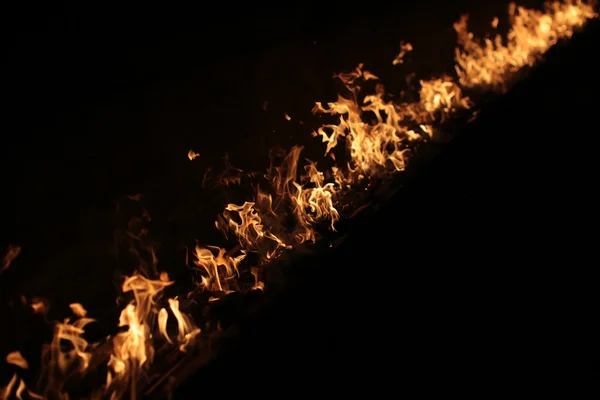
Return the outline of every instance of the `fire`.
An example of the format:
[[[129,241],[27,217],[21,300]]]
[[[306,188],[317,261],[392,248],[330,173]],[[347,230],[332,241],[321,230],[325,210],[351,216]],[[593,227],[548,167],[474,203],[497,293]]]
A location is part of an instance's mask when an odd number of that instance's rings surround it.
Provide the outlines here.
[[[44,397],[28,389],[23,379],[19,379],[18,373],[14,373],[9,382],[4,388],[0,388],[0,397],[4,400],[8,400],[13,391],[16,398],[22,400],[23,398],[23,393],[27,393],[27,398],[36,399],[44,399]],[[18,367],[23,370],[29,369],[29,364],[21,354],[19,351],[13,351],[7,355],[6,360],[7,363]],[[14,389],[18,380],[19,382],[18,386]]]
[[[404,58],[407,53],[413,50],[413,48],[411,44],[403,41],[400,43],[400,47],[401,51],[393,61],[393,65],[401,64],[404,63]]]
[[[137,273],[125,280],[122,286],[123,293],[133,292],[134,299],[122,310],[118,325],[128,329],[124,332],[117,334],[113,341],[113,352],[108,363],[111,369],[108,373],[106,384],[107,390],[112,392],[111,397],[119,398],[127,389],[136,394],[135,383],[140,377],[144,370],[153,359],[154,351],[151,340],[152,336],[151,329],[159,313],[156,307],[157,298],[165,288],[174,282],[166,280],[150,280]]]
[[[205,290],[219,292],[230,292],[229,282],[238,274],[238,265],[246,256],[245,252],[241,252],[236,258],[226,254],[225,249],[214,247],[204,248],[197,245],[195,249],[195,254],[196,259],[195,264],[203,274],[201,277],[201,285]],[[214,252],[218,254],[215,256]]]
[[[328,221],[331,228],[339,218],[339,214],[334,205],[334,200],[337,190],[335,182],[325,182],[324,174],[317,169],[316,164],[308,159],[304,174],[298,177],[298,163],[303,147],[295,145],[287,155],[281,151],[272,151],[271,156],[271,164],[265,176],[267,183],[268,191],[258,188],[256,194],[256,202],[246,202],[242,205],[228,204],[222,216],[216,223],[218,228],[226,234],[231,231],[245,250],[258,253],[267,261],[278,257],[285,250],[291,249],[294,245],[317,240],[314,225],[322,221]]]
[[[188,152],[188,156],[189,160],[193,160],[200,156],[200,154],[195,152],[194,151],[190,149]]]
[[[26,369],[30,368],[28,363],[23,357],[19,351],[13,351],[7,355],[6,360],[7,363],[15,365],[21,368],[22,369]]]
[[[175,299],[168,299],[169,306],[172,312],[176,319],[178,327],[178,342],[180,343],[180,347],[179,347],[182,352],[186,352],[188,347],[193,344],[194,339],[197,335],[201,333],[201,329],[197,328],[191,318],[179,310],[179,301],[176,297]]]
[[[337,146],[341,139],[345,139],[350,160],[347,166],[347,172],[343,179],[344,185],[349,185],[373,178],[382,178],[390,173],[404,170],[411,153],[410,147],[413,143],[430,138],[433,134],[431,123],[438,120],[442,121],[457,110],[470,107],[470,100],[462,95],[460,87],[447,76],[427,81],[421,81],[420,98],[418,102],[397,104],[385,99],[385,91],[381,85],[377,93],[360,97],[361,84],[366,80],[377,80],[376,75],[364,70],[362,63],[353,72],[336,75],[353,95],[350,99],[340,96],[336,102],[329,102],[325,108],[320,101],[316,103],[313,112],[339,116],[338,123],[325,125],[318,129],[313,136],[321,136],[326,145],[325,154],[329,153]],[[364,115],[367,111],[373,113],[376,118],[374,123],[365,122]]]
[[[467,16],[462,17],[454,26],[459,38],[456,53],[456,77],[443,75],[420,81],[414,89],[416,98],[390,96],[377,76],[360,64],[352,71],[334,75],[345,85],[346,93],[333,102],[316,102],[312,111],[331,119],[312,133],[324,143],[324,156],[335,160],[345,153],[346,161],[320,170],[317,162],[301,158],[303,146],[294,146],[288,151],[273,149],[270,153],[270,166],[261,174],[246,174],[225,158],[225,170],[217,175],[205,174],[203,183],[222,187],[252,182],[253,194],[241,202],[226,204],[214,225],[228,238],[237,242],[232,248],[195,244],[192,270],[196,273],[198,290],[205,292],[214,300],[234,291],[265,290],[265,284],[261,279],[264,266],[281,256],[285,252],[304,244],[316,242],[326,230],[335,230],[337,222],[345,216],[348,194],[369,188],[373,183],[404,170],[419,144],[435,139],[445,121],[463,110],[470,110],[475,103],[464,91],[476,97],[478,90],[505,91],[521,68],[533,65],[548,49],[562,39],[567,39],[590,18],[597,17],[593,7],[581,1],[549,2],[543,12],[510,5],[509,10],[510,28],[506,37],[478,39],[467,30]],[[130,251],[140,261],[135,272],[124,280],[121,287],[124,296],[129,296],[129,302],[122,308],[118,323],[119,331],[101,343],[89,343],[85,335],[87,326],[95,322],[80,303],[69,304],[72,316],[54,323],[54,337],[44,348],[42,359],[44,367],[38,388],[42,396],[28,389],[19,372],[30,365],[17,350],[7,355],[6,362],[19,369],[0,393],[0,398],[16,397],[69,399],[67,382],[90,373],[96,363],[103,363],[107,370],[105,384],[93,392],[93,398],[119,399],[126,394],[135,399],[140,392],[139,383],[146,377],[155,357],[156,346],[163,345],[179,353],[193,354],[194,345],[210,330],[186,312],[186,307],[177,296],[169,298],[164,294],[174,283],[165,272],[158,273],[158,256],[148,237],[149,213],[142,207],[140,216],[130,220],[125,237],[130,241]],[[2,261],[0,272],[5,271],[21,251],[19,246],[10,246]],[[48,302],[36,299],[29,302],[24,296],[21,300],[37,313],[46,315]],[[396,65],[405,63],[407,54],[414,49],[410,43],[401,42],[399,55],[391,62]],[[106,360],[94,358],[101,345],[108,349]],[[188,159],[195,160],[200,154],[189,149]],[[490,25],[495,29],[502,23],[495,17]],[[134,195],[129,199],[140,204],[142,195]],[[241,277],[250,278],[251,282],[244,286]],[[287,113],[283,115],[289,122],[291,118]],[[370,93],[364,88],[375,87]]]
[[[7,250],[4,256],[3,255],[2,263],[0,266],[0,273],[1,273],[9,268],[14,260],[18,257],[21,252],[21,246],[9,245]]]
[[[497,34],[493,39],[487,38],[483,40],[474,39],[474,35],[467,30],[468,16],[464,16],[453,26],[457,33],[459,46],[456,50],[456,71],[461,85],[466,88],[477,87],[489,87],[502,90],[506,89],[506,84],[517,71],[525,66],[531,66],[551,47],[561,39],[570,38],[576,29],[581,27],[588,20],[597,16],[592,4],[577,0],[569,0],[564,2],[557,1],[545,3],[545,12],[515,6],[513,2],[509,7],[509,18],[510,28],[506,39]],[[493,23],[494,27],[499,23],[496,18]]]

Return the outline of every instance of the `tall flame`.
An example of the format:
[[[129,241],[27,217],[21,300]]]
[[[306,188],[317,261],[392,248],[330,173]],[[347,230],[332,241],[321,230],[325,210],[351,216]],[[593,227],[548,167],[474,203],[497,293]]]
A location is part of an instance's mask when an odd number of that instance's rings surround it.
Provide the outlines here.
[[[133,394],[137,393],[135,384],[148,365],[153,361],[154,349],[151,342],[154,325],[159,312],[156,307],[156,300],[164,288],[174,283],[166,278],[159,280],[150,280],[139,274],[135,274],[125,280],[122,286],[123,293],[132,292],[134,299],[122,310],[119,321],[119,326],[128,328],[125,332],[118,333],[113,340],[113,353],[108,364],[111,369],[108,373],[106,384],[107,389],[111,394],[111,398],[119,398],[127,389]]]

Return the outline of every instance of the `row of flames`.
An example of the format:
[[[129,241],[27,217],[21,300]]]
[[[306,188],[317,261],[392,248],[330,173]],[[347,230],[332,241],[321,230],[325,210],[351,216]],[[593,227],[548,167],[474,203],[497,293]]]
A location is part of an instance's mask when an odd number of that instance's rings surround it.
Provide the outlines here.
[[[455,57],[456,75],[420,81],[419,100],[412,102],[389,101],[382,84],[376,84],[374,93],[363,94],[361,88],[368,81],[377,82],[378,78],[360,65],[353,71],[336,75],[351,93],[326,104],[316,103],[312,112],[332,115],[337,122],[320,126],[313,134],[325,143],[325,155],[335,160],[334,151],[340,143],[344,143],[348,162],[321,172],[315,162],[307,161],[302,174],[298,170],[302,146],[293,147],[287,154],[274,151],[262,185],[256,187],[254,200],[240,205],[228,204],[215,224],[227,237],[236,239],[238,244],[235,249],[196,246],[193,254],[199,289],[213,293],[227,293],[240,289],[236,282],[242,267],[254,276],[253,289],[265,289],[260,277],[260,267],[301,243],[317,241],[316,227],[326,225],[333,229],[343,213],[340,209],[347,194],[406,168],[407,161],[418,144],[435,136],[440,123],[462,110],[472,108],[473,102],[463,94],[463,89],[502,92],[522,67],[531,66],[557,41],[568,38],[589,19],[596,17],[593,4],[573,0],[546,4],[544,12],[510,5],[508,35],[477,39],[467,29],[467,16],[453,25],[459,37]],[[20,371],[30,367],[18,350],[6,356],[6,362],[18,367],[9,384],[0,390],[0,398],[69,399],[67,382],[75,376],[81,377],[97,366],[95,355],[100,347],[111,345],[106,363],[106,380],[88,397],[118,399],[128,393],[134,399],[139,391],[136,387],[153,361],[155,341],[163,340],[186,353],[198,347],[204,334],[192,318],[181,310],[179,298],[164,299],[163,290],[173,284],[167,273],[156,271],[156,260],[154,256],[151,265],[142,267],[122,283],[122,291],[133,295],[131,301],[122,310],[119,322],[120,331],[100,344],[88,343],[83,335],[88,324],[94,322],[80,304],[71,304],[72,317],[55,324],[54,340],[46,345],[43,357],[44,370],[38,384],[27,386]],[[0,272],[6,270],[21,250],[15,246],[10,248],[0,265]],[[409,43],[401,43],[401,52],[392,63],[401,64],[405,55],[414,49]],[[249,253],[258,254],[259,261],[251,267],[242,266]],[[28,302],[35,312],[45,313],[45,303]],[[240,177],[229,176],[229,183],[240,183]],[[191,150],[187,156],[192,160],[201,155]],[[171,319],[177,329],[167,330],[167,324]],[[496,29],[500,20],[494,19],[491,26]]]

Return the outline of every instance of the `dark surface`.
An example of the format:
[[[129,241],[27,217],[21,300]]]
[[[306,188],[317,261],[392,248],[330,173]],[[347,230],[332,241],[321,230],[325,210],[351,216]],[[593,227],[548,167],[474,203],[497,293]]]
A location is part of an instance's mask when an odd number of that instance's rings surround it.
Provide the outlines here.
[[[599,65],[594,54],[600,35],[600,24],[594,23],[585,33],[574,38],[566,48],[553,49],[546,62],[489,109],[418,178],[380,211],[380,215],[350,235],[349,239],[327,257],[312,257],[298,264],[297,288],[278,298],[260,319],[246,326],[240,347],[188,381],[177,394],[183,399],[195,390],[241,394],[254,390],[268,397],[292,393],[345,395],[360,393],[374,397],[391,393],[418,393],[424,397],[435,394],[511,391],[521,385],[540,390],[577,383],[579,389],[598,380],[598,347],[582,339],[598,332],[582,326],[594,318],[598,301],[595,247],[589,233],[598,204],[591,184],[599,172],[595,161],[598,103],[595,94],[600,88],[598,80],[591,79]]]
[[[298,2],[275,8],[252,4],[231,12],[231,4],[211,5],[211,10],[180,6],[122,5],[82,6],[74,3],[10,5],[3,14],[3,49],[4,140],[1,147],[3,180],[2,243],[22,244],[24,253],[0,279],[2,300],[16,300],[20,294],[49,297],[60,318],[68,303],[78,301],[108,325],[118,312],[113,284],[117,263],[113,248],[114,202],[124,194],[145,192],[154,220],[178,227],[158,233],[180,247],[180,240],[211,237],[215,212],[192,197],[206,167],[216,165],[226,150],[237,165],[259,170],[267,166],[267,149],[273,145],[309,144],[307,154],[319,156],[323,147],[309,137],[318,122],[309,115],[313,102],[334,99],[336,87],[330,75],[363,62],[381,78],[391,92],[401,90],[406,72],[416,71],[424,77],[452,70],[454,36],[452,24],[463,11],[470,11],[482,31],[493,15],[504,14],[503,2],[460,1],[447,6],[418,2],[378,7]],[[506,99],[443,158],[376,221],[359,232],[330,259],[310,260],[311,280],[299,280],[300,289],[283,298],[249,332],[237,357],[221,359],[222,366],[190,380],[196,391],[220,389],[225,381],[229,390],[288,393],[290,387],[314,388],[328,380],[330,387],[344,389],[393,382],[427,388],[466,387],[473,375],[505,381],[529,372],[523,342],[543,343],[530,328],[549,314],[569,314],[562,296],[569,297],[582,282],[591,282],[589,271],[595,263],[590,249],[594,198],[597,122],[595,47],[590,33],[569,48],[574,57],[562,57]],[[401,39],[411,41],[416,49],[411,62],[400,68],[391,65]],[[189,147],[202,153],[199,163],[190,163],[186,156]],[[579,301],[578,310],[590,304],[591,298]],[[2,354],[15,348],[3,341]],[[290,124],[282,117],[285,111],[294,118]],[[553,284],[558,277],[569,283]],[[379,374],[381,381],[366,378]],[[2,323],[12,326],[9,316]]]

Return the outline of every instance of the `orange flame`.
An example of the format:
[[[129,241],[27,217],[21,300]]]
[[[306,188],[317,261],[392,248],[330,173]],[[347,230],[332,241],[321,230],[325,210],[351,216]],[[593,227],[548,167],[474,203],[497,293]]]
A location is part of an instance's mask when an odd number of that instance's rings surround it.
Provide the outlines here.
[[[42,357],[45,362],[46,369],[44,373],[46,384],[45,396],[52,394],[62,398],[65,396],[64,387],[65,383],[74,375],[83,375],[88,368],[92,355],[91,350],[87,341],[83,336],[86,326],[96,320],[85,317],[86,312],[80,304],[72,304],[70,309],[75,310],[76,319],[68,318],[62,322],[55,322],[53,340],[44,347]]]
[[[119,327],[127,327],[127,331],[117,334],[113,341],[113,353],[108,364],[111,369],[107,376],[106,387],[113,398],[119,398],[128,388],[132,394],[136,393],[135,383],[139,378],[145,367],[152,362],[154,351],[151,340],[151,329],[158,312],[156,308],[156,299],[165,288],[173,283],[172,281],[158,280],[150,280],[137,273],[125,280],[122,286],[123,293],[132,292],[135,298],[122,310],[119,322]]]
[[[18,257],[21,252],[21,246],[9,245],[7,251],[3,257],[2,262],[0,268],[0,273],[1,273],[9,268],[13,261]]]
[[[509,16],[510,28],[506,40],[498,34],[492,39],[477,40],[467,29],[468,16],[464,16],[453,26],[457,33],[459,46],[456,50],[456,70],[460,84],[464,87],[489,87],[502,90],[506,90],[506,84],[517,71],[525,66],[531,66],[551,47],[561,39],[570,38],[576,29],[582,27],[587,20],[597,16],[592,4],[577,0],[546,2],[544,12],[516,6],[513,2],[509,7]],[[497,26],[497,18],[493,24]]]
[[[589,19],[597,16],[592,5],[576,0],[548,3],[544,12],[511,5],[509,9],[510,28],[506,40],[497,34],[493,39],[478,40],[467,29],[467,16],[453,25],[459,37],[455,56],[457,81],[448,75],[420,81],[417,101],[391,101],[381,83],[375,84],[375,93],[363,93],[364,84],[379,82],[378,77],[366,70],[362,64],[350,72],[335,75],[345,86],[349,94],[326,104],[316,102],[312,112],[332,115],[335,122],[322,125],[312,134],[325,142],[325,155],[335,159],[334,151],[342,141],[348,157],[347,163],[321,172],[311,159],[300,165],[301,146],[295,146],[288,152],[272,150],[270,165],[251,198],[239,205],[228,203],[216,222],[216,227],[225,234],[234,236],[239,246],[229,251],[219,247],[196,245],[194,267],[200,276],[199,288],[204,291],[226,294],[240,289],[238,278],[249,271],[253,278],[252,289],[263,290],[265,286],[260,278],[263,265],[300,244],[318,240],[320,225],[333,231],[343,209],[346,191],[367,186],[372,182],[404,169],[416,145],[434,138],[444,120],[474,105],[461,89],[504,90],[522,67],[533,65],[547,50],[561,39],[568,38]],[[103,395],[115,400],[129,392],[133,399],[138,394],[137,383],[154,359],[154,340],[160,338],[188,353],[201,331],[190,316],[181,310],[178,297],[167,299],[168,307],[159,304],[164,289],[173,284],[165,273],[158,274],[156,253],[149,241],[144,223],[151,219],[144,208],[141,216],[130,220],[127,235],[132,240],[130,250],[140,261],[137,272],[124,280],[121,290],[134,296],[121,312],[118,325],[124,330],[109,339],[112,347]],[[7,386],[0,390],[0,399],[7,399],[12,395],[21,398],[24,392],[31,398],[70,398],[64,389],[67,380],[88,370],[95,345],[87,342],[84,336],[86,326],[94,321],[80,303],[69,305],[74,317],[54,324],[54,336],[43,352],[45,389],[43,396],[31,392],[15,372]],[[240,184],[246,176],[225,157],[225,172],[216,177],[216,185]],[[6,270],[22,250],[17,246],[10,246],[0,265],[0,272]],[[6,362],[26,370],[30,366],[17,350],[7,355]],[[407,53],[413,50],[412,44],[401,42],[399,55],[392,61],[394,65],[403,63]],[[34,311],[44,313],[49,309],[46,301],[34,300],[30,304]],[[246,268],[249,252],[260,255],[259,264]],[[178,333],[169,332],[168,323],[172,314]],[[187,157],[193,161],[200,154],[190,150]],[[143,261],[142,250],[149,255],[150,262]],[[497,28],[501,20],[494,18],[492,28]],[[141,195],[134,195],[130,200],[141,201]]]

